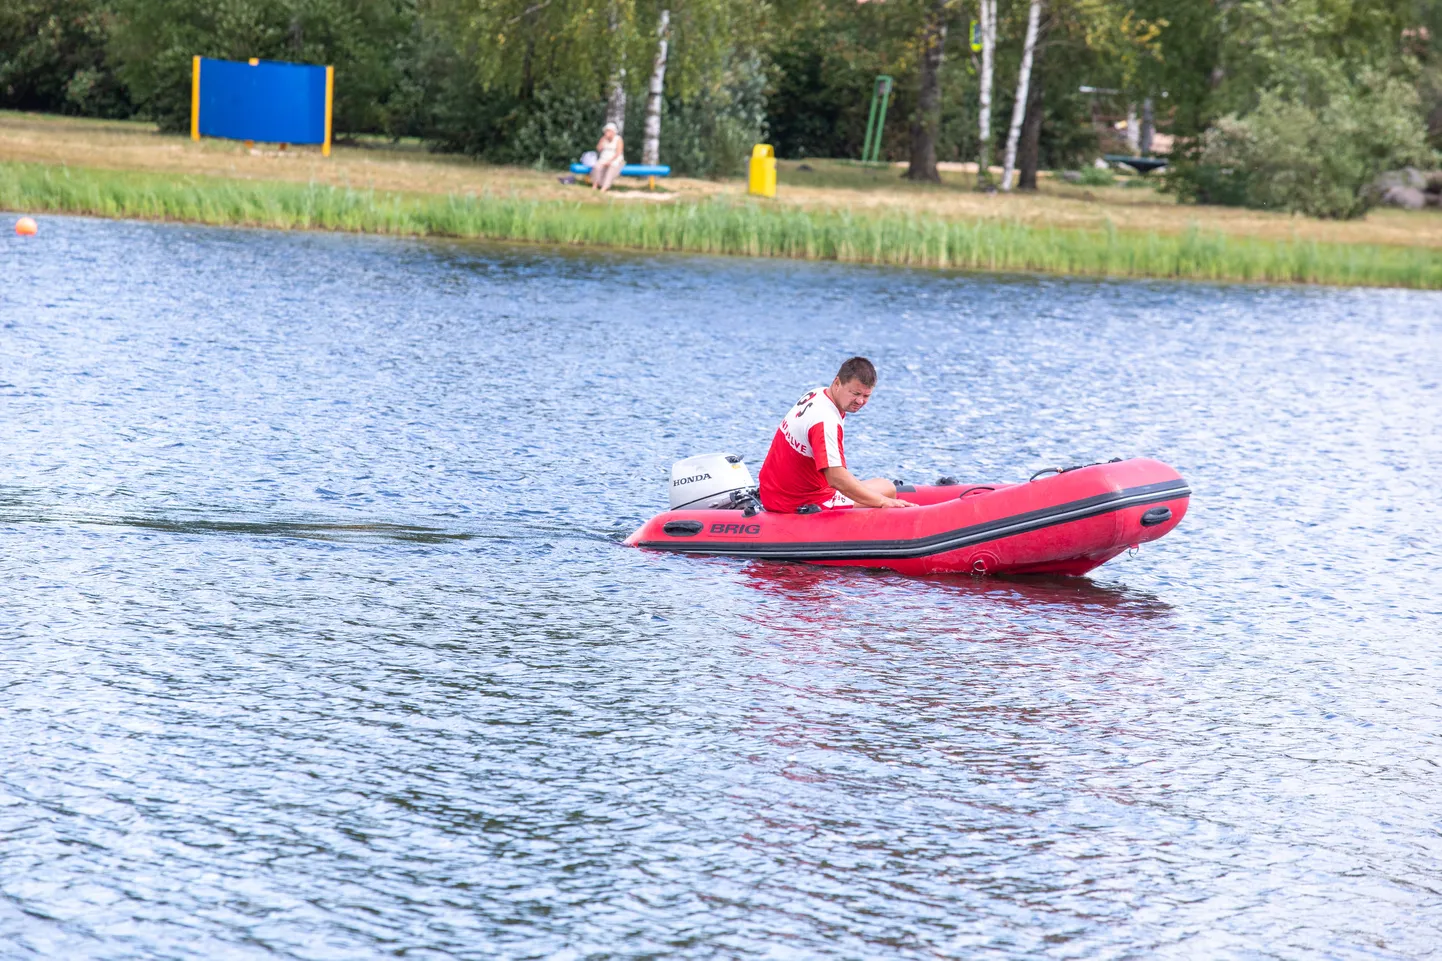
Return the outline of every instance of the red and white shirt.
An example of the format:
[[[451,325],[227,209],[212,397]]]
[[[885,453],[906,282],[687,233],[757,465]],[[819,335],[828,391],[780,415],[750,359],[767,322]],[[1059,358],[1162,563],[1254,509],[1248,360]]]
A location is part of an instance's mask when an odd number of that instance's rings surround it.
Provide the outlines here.
[[[771,512],[790,513],[807,504],[824,504],[838,495],[821,472],[826,468],[846,466],[843,442],[843,420],[845,415],[833,402],[822,387],[804,395],[784,417],[774,436],[759,476],[760,498],[764,507]]]

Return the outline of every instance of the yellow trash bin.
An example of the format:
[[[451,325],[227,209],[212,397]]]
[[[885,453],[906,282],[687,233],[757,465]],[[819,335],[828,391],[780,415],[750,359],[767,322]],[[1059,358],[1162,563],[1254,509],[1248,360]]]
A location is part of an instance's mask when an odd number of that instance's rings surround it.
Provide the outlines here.
[[[750,157],[749,176],[749,193],[753,195],[774,198],[776,194],[776,162],[772,146],[768,144],[756,144]]]

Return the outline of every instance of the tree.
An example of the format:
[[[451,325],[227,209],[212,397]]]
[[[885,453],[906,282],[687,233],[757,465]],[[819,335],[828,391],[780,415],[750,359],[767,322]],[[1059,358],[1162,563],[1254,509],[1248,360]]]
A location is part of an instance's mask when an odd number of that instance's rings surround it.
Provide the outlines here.
[[[659,163],[659,152],[662,98],[667,60],[667,51],[670,10],[661,10],[657,32],[657,51],[649,84],[642,152],[642,164],[655,165]]]
[[[990,185],[991,139],[991,101],[996,41],[996,0],[978,0],[982,48],[982,58],[979,97],[978,132],[979,144],[977,186],[981,188]]]
[[[621,13],[618,8],[620,0],[611,0],[609,7],[609,27],[613,37],[611,48],[615,61],[611,68],[609,83],[610,88],[605,118],[605,123],[616,125],[618,137],[624,135],[627,97],[626,92],[626,44],[622,32]]]
[[[921,34],[920,75],[918,103],[911,131],[911,154],[906,176],[910,180],[941,182],[936,163],[936,140],[941,118],[941,98],[940,75],[947,32],[946,20],[948,0],[933,0],[928,6]]]
[[[1041,134],[1045,108],[1044,77],[1039,72],[1029,87],[1025,118],[1022,125],[1018,156],[1018,189],[1032,191],[1037,190],[1037,176],[1040,164]]]
[[[1041,137],[1046,108],[1045,90],[1046,72],[1043,68],[1045,55],[1049,45],[1050,27],[1054,17],[1050,9],[1039,23],[1032,66],[1032,79],[1028,86],[1025,115],[1022,125],[1018,154],[1019,189],[1033,191],[1037,189],[1037,176],[1041,159]]]
[[[770,7],[740,0],[689,0],[683,7],[657,0],[430,0],[420,10],[432,32],[446,37],[452,51],[445,72],[434,138],[440,145],[498,161],[551,167],[593,144],[601,124],[608,120],[623,129],[644,128],[646,112],[664,102],[670,134],[657,152],[680,173],[733,173],[760,136],[764,117],[760,92],[767,79],[755,53]],[[661,102],[650,97],[649,73],[624,67],[655,61],[662,10],[667,13],[665,69]]]
[[[106,51],[113,19],[106,0],[9,0],[0,6],[0,108],[120,117],[130,116],[133,107]]]
[[[415,13],[408,0],[232,0],[223,4],[201,4],[188,0],[117,0],[109,52],[119,62],[118,73],[135,103],[167,130],[182,130],[188,125],[193,55],[239,60],[259,58],[334,65],[338,76],[333,123],[338,131],[373,130],[382,123],[382,103],[399,81],[399,68],[394,54],[409,33]]]
[[[1421,10],[1419,4],[1384,0],[1295,0],[1285,4],[1240,0],[1219,10],[1209,88],[1197,112],[1195,132],[1171,166],[1167,182],[1184,200],[1238,204],[1340,218],[1360,216],[1377,200],[1371,184],[1380,173],[1404,164],[1436,162],[1425,142],[1426,130],[1417,85],[1417,50],[1409,47]],[[1163,49],[1175,59],[1174,50],[1163,33]]]
[[[1019,71],[1017,88],[1004,158],[1004,165],[1001,189],[1007,192],[1011,191],[1018,142],[1027,104],[1033,57],[1037,38],[1041,0],[1030,0],[1027,30],[1024,42],[1022,61]]]

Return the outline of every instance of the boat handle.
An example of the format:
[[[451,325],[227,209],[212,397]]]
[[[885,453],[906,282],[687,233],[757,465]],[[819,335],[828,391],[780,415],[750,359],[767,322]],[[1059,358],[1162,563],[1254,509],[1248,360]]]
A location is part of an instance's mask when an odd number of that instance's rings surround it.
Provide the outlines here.
[[[1031,481],[1033,481],[1046,473],[1070,473],[1074,470],[1079,470],[1083,468],[1094,468],[1097,463],[1075,463],[1068,468],[1044,468],[1031,475]],[[1107,460],[1107,463],[1119,463],[1119,460]]]
[[[666,534],[679,537],[690,536],[700,533],[704,526],[702,522],[693,520],[677,520],[666,522],[663,526],[663,530]]]
[[[1170,508],[1164,506],[1147,510],[1141,517],[1141,522],[1142,526],[1147,527],[1156,526],[1164,523],[1171,519],[1172,513]]]

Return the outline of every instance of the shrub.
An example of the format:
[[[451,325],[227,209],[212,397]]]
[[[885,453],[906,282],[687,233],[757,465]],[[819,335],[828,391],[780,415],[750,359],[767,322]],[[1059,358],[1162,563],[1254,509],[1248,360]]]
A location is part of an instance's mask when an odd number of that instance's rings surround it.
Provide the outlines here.
[[[129,117],[134,110],[106,50],[111,18],[104,0],[8,0],[0,5],[0,108],[43,111],[111,117]]]
[[[593,146],[599,138],[606,114],[606,102],[598,98],[588,100],[580,95],[567,95],[555,90],[541,89],[517,116],[518,121],[504,142],[504,151],[496,151],[499,160],[543,169],[563,168]],[[639,163],[641,125],[626,123],[627,161]]]
[[[1331,78],[1314,104],[1299,94],[1272,90],[1264,92],[1250,114],[1225,116],[1204,133],[1192,158],[1178,164],[1168,180],[1184,200],[1208,203],[1236,204],[1341,219],[1359,217],[1378,201],[1371,185],[1381,172],[1410,164],[1427,165],[1434,157],[1426,142],[1417,90],[1400,79],[1365,70],[1355,79]]]

